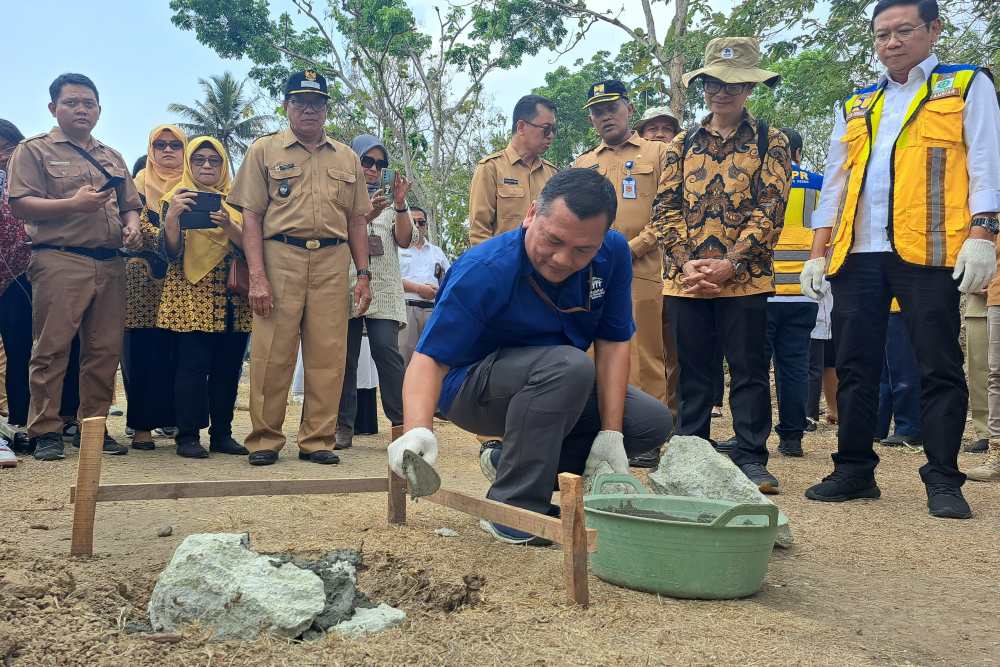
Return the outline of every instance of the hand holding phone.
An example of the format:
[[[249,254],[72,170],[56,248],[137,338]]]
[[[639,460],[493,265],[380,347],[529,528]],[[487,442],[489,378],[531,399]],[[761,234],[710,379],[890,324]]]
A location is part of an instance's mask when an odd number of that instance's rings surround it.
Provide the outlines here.
[[[97,192],[105,192],[111,190],[116,189],[120,186],[125,182],[124,178],[120,176],[111,176],[101,187]]]

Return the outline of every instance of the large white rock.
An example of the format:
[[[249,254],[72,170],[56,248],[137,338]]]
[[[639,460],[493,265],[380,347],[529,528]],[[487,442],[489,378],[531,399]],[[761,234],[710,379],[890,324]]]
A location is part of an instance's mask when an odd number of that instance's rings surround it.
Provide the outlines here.
[[[373,608],[357,608],[351,618],[337,625],[333,626],[332,630],[350,638],[356,638],[368,633],[374,633],[394,627],[402,623],[406,618],[405,612],[383,603]]]
[[[212,630],[214,639],[239,640],[254,640],[262,633],[294,638],[301,635],[324,609],[325,597],[323,582],[317,575],[289,563],[279,564],[250,550],[248,534],[192,534],[179,545],[170,562],[158,578],[148,606],[152,628],[159,632],[174,632],[195,621]]]
[[[760,503],[775,504],[769,498],[760,492],[757,486],[747,478],[729,458],[717,452],[708,441],[696,436],[674,436],[669,442],[656,470],[649,475],[650,486],[657,494],[729,500],[744,503]],[[793,537],[787,522],[779,524],[776,545],[786,548],[793,544]],[[779,519],[786,518],[783,513],[779,513]]]

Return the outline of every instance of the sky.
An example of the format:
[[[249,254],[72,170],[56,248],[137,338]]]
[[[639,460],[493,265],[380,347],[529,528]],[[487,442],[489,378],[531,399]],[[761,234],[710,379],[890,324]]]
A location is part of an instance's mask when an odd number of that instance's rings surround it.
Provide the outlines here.
[[[169,0],[105,0],[100,3],[53,0],[4,1],[4,48],[6,59],[3,75],[5,94],[0,106],[0,117],[12,122],[27,136],[48,131],[55,123],[47,108],[49,83],[59,74],[69,71],[84,73],[94,81],[101,95],[102,114],[93,135],[122,153],[128,165],[145,152],[149,131],[156,125],[180,120],[166,111],[167,104],[178,102],[190,105],[202,96],[197,80],[228,71],[243,79],[252,65],[248,60],[224,60],[196,40],[194,33],[177,29],[170,21]],[[487,94],[508,115],[515,99],[544,83],[544,74],[561,64],[570,65],[576,58],[588,58],[600,49],[615,53],[626,38],[623,32],[602,23],[590,31],[585,42],[556,62],[556,54],[544,53],[524,61],[516,70],[494,73],[486,80]],[[594,0],[588,5],[599,10],[630,5],[622,17],[629,25],[639,25],[643,20],[637,3],[626,0]],[[409,0],[418,21],[428,30],[434,25],[433,7],[443,0]],[[668,25],[667,5],[658,5],[657,25]],[[274,14],[291,7],[288,0],[272,0]]]

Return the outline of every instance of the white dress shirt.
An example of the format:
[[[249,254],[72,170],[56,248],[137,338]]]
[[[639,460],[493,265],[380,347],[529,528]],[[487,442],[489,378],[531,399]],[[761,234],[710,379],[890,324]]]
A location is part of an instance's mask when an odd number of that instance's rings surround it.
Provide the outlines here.
[[[443,251],[437,246],[425,241],[422,247],[418,248],[413,244],[408,248],[399,248],[399,260],[401,275],[403,279],[417,283],[437,285],[438,281],[434,274],[436,265],[440,265],[445,273],[450,267],[450,263]],[[409,300],[425,300],[420,295],[406,290],[405,298]]]
[[[883,74],[878,84],[885,85],[883,107],[879,127],[870,152],[868,171],[856,214],[852,252],[890,252],[891,248],[888,236],[889,203],[891,190],[890,174],[892,149],[901,129],[905,115],[915,95],[923,94],[927,80],[939,61],[933,54],[910,70],[906,83],[900,84]],[[972,215],[1000,211],[1000,110],[992,83],[987,76],[977,74],[971,82],[963,113],[964,138],[967,151],[967,166],[969,177],[969,207]],[[825,170],[820,203],[813,217],[813,229],[835,226],[838,207],[847,184],[848,172],[842,168],[848,153],[847,143],[840,141],[847,127],[842,110],[835,111],[835,120]]]

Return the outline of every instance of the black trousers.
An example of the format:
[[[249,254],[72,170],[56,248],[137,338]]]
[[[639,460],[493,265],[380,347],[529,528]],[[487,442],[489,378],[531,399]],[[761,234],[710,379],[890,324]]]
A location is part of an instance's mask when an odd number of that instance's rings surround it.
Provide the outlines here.
[[[819,339],[810,339],[809,356],[808,387],[807,410],[807,416],[815,421],[819,421],[819,409],[824,368],[824,356],[826,341]]]
[[[174,426],[175,332],[157,328],[138,328],[125,330],[122,362],[124,384],[128,400],[127,415],[127,425],[138,431],[150,431],[157,427]]]
[[[836,468],[858,476],[872,476],[879,460],[873,448],[879,383],[883,362],[890,302],[893,295],[900,301],[903,317],[919,363],[921,386],[920,404],[926,464],[919,469],[924,484],[963,485],[966,476],[958,470],[957,459],[967,414],[968,392],[963,367],[963,355],[959,340],[960,324],[960,296],[950,270],[907,265],[894,253],[851,253],[837,275],[830,278],[834,301],[832,316],[833,336],[837,340],[838,408],[839,418],[838,451],[833,457]]]
[[[767,341],[773,360],[774,376],[779,418],[775,431],[781,439],[800,440],[806,427],[807,405],[809,390],[809,357],[810,333],[815,326],[818,304],[811,302],[798,302],[776,301],[767,303],[768,320]]]
[[[348,320],[347,353],[343,384],[338,415],[338,429],[346,429],[353,432],[358,411],[357,386],[357,371],[362,339],[362,328],[366,328],[371,352],[378,374],[378,385],[384,412],[393,426],[403,424],[402,387],[404,372],[403,360],[398,347],[399,323],[394,320],[361,317]]]
[[[767,463],[768,457],[766,443],[771,427],[769,360],[767,345],[767,294],[740,297],[699,298],[671,297],[671,312],[676,314],[673,324],[678,350],[679,368],[680,422],[676,432],[682,435],[695,435],[708,440],[717,372],[715,364],[716,346],[720,344],[730,369],[730,407],[737,444],[730,457],[738,465],[753,462]]]
[[[231,437],[231,426],[244,355],[250,333],[236,332],[215,333],[199,332],[176,332],[176,374],[174,379],[176,424],[179,430],[176,438],[177,442],[198,438],[200,429],[210,426],[210,438],[213,443]]]
[[[7,367],[5,383],[9,411],[8,422],[16,426],[26,426],[30,396],[28,369],[32,346],[32,315],[31,284],[22,273],[0,296],[0,331],[7,360]],[[73,339],[62,390],[60,416],[76,418],[79,405],[79,364],[80,346],[78,337]]]

